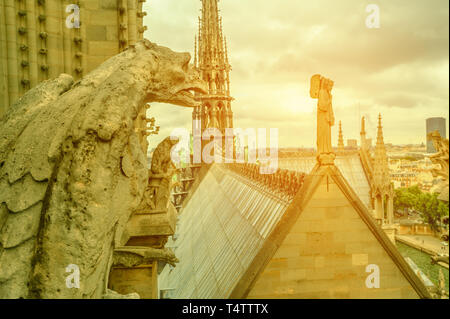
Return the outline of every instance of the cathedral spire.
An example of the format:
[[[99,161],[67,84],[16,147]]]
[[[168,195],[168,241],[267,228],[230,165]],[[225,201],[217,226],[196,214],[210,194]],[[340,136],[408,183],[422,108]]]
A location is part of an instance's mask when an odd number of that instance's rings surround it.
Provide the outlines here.
[[[197,63],[197,36],[195,36],[194,47],[194,66],[196,69],[198,64]]]
[[[367,145],[366,140],[365,122],[365,118],[364,115],[361,119],[361,130],[360,135],[361,139],[360,143],[361,145],[361,149],[365,150]]]
[[[363,116],[361,120],[361,135],[365,135],[364,136],[366,135],[365,128],[365,117]]]
[[[203,45],[199,47],[198,55],[201,56],[202,66],[206,68],[222,68],[225,66],[223,36],[222,18],[219,15],[218,4],[218,0],[202,0],[202,17],[200,18],[199,37],[202,39]]]
[[[339,123],[339,129],[338,146],[338,151],[342,152],[343,150],[344,152],[344,141],[342,129],[342,124],[340,120]]]
[[[379,115],[377,131],[377,145],[379,144],[384,146],[383,131],[382,122],[382,118],[380,113]]]
[[[201,17],[199,21],[198,45],[196,47],[196,66],[200,73],[201,77],[208,85],[208,93],[197,97],[202,102],[202,106],[193,111],[195,114],[194,118],[201,121],[202,127],[202,131],[206,128],[217,128],[223,131],[226,128],[231,128],[233,123],[231,107],[231,102],[233,99],[230,95],[230,75],[231,67],[228,60],[227,44],[223,34],[222,18],[220,17],[218,5],[218,0],[201,0],[202,4]]]

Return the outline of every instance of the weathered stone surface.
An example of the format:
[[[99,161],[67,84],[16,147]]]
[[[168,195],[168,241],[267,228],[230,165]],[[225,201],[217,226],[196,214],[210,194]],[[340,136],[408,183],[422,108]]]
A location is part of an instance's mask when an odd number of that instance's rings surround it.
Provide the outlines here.
[[[38,231],[40,219],[40,214],[42,210],[42,201],[22,212],[14,214],[10,214],[6,220],[5,224],[0,231],[0,244],[5,248],[12,248],[19,245],[32,237],[36,236]]]
[[[43,199],[47,188],[48,184],[47,182],[38,182],[33,179],[29,173],[27,175],[11,185],[7,179],[7,175],[3,177],[0,177],[0,188],[2,191],[0,194],[0,202],[5,203],[10,211],[15,212],[19,212],[24,210],[34,205]]]
[[[58,0],[30,0],[17,2],[13,0],[1,0],[0,5],[1,16],[0,23],[0,53],[0,119],[9,108],[27,91],[37,86],[44,79],[55,78],[61,73],[68,72],[76,79],[80,79],[109,58],[122,51],[127,47],[142,39],[145,30],[143,18],[146,8],[142,1],[120,0],[93,0],[63,3]],[[81,9],[81,32],[73,32],[65,28],[69,13],[64,13],[66,5],[78,3]],[[18,29],[27,31],[26,35],[20,37],[20,42],[15,41]],[[49,39],[41,45],[41,31],[45,31]],[[27,67],[21,68],[22,62],[28,62]],[[72,45],[62,44],[68,40],[72,41]],[[21,9],[26,16],[17,15]]]
[[[126,247],[121,247],[115,250],[113,260],[113,267],[126,267],[130,268],[135,267],[140,265],[151,264],[154,260],[166,262],[173,266],[179,261],[171,250],[167,249],[158,249],[147,247],[136,247],[128,246]]]
[[[138,116],[149,102],[163,102],[190,107],[199,106],[190,90],[205,92],[204,85],[194,71],[188,67],[190,56],[186,53],[177,53],[144,40],[120,54],[110,59],[75,84],[69,74],[43,83],[30,91],[12,107],[0,123],[0,225],[1,229],[0,264],[0,298],[102,298],[105,292],[107,276],[115,243],[114,238],[119,238],[131,214],[141,202],[148,180],[145,151],[141,144],[145,137],[145,128],[141,126]],[[66,288],[66,266],[74,264],[80,268],[80,289]],[[123,168],[123,158],[127,158],[125,172]]]
[[[107,292],[103,295],[103,299],[140,299],[140,297],[138,293],[132,293],[125,295],[120,294],[112,290],[108,289],[107,288]]]
[[[8,249],[3,249],[0,245],[0,292],[1,298],[27,298],[29,288],[27,285],[27,278],[32,268],[31,259],[37,242],[33,239],[31,239],[16,247]]]

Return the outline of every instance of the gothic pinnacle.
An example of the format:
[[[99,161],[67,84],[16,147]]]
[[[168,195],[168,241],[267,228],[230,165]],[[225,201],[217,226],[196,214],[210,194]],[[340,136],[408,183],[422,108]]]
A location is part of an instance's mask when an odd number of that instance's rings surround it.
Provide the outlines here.
[[[378,124],[377,139],[377,144],[381,144],[384,145],[383,135],[382,118],[381,114],[379,114]]]
[[[339,122],[339,128],[338,145],[338,150],[340,151],[344,151],[344,142],[342,128],[342,124],[340,120]]]

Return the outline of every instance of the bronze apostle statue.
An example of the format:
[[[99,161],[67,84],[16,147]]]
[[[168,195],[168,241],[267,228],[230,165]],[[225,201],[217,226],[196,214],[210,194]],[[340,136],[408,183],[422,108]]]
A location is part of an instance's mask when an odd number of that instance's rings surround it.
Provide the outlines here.
[[[334,161],[335,155],[332,148],[331,137],[331,127],[335,125],[335,120],[332,105],[332,96],[331,92],[334,82],[316,73],[311,79],[310,97],[318,99],[317,118],[317,143],[318,159],[321,164],[332,164]]]

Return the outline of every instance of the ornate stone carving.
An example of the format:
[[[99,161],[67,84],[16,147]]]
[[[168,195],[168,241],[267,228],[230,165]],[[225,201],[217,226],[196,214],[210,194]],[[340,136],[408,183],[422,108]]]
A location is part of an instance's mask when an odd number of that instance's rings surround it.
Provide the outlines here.
[[[127,221],[141,202],[148,179],[146,156],[142,146],[141,132],[146,128],[141,126],[139,117],[148,102],[164,102],[190,107],[199,106],[190,90],[205,94],[206,86],[195,71],[187,67],[190,57],[188,53],[177,53],[144,40],[129,49],[110,59],[75,84],[71,75],[62,75],[54,80],[44,82],[26,93],[9,111],[0,123],[0,227],[0,298],[101,298],[104,292],[106,274],[116,238],[120,238]],[[81,289],[60,289],[67,275],[65,270],[68,264],[78,264],[83,275]]]

